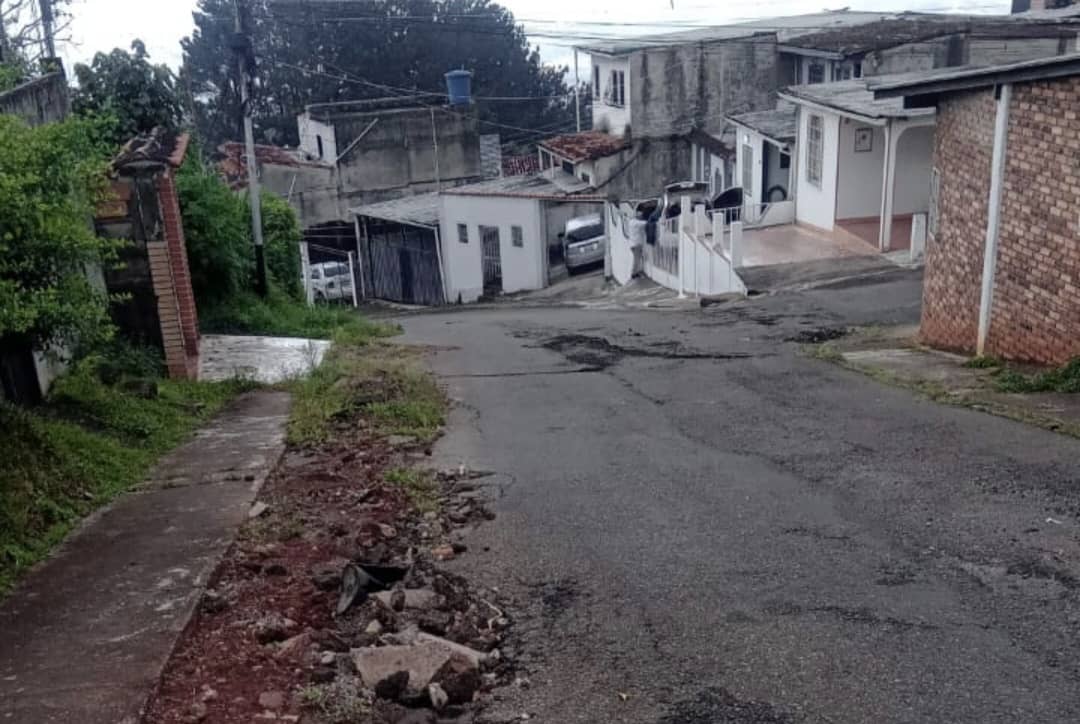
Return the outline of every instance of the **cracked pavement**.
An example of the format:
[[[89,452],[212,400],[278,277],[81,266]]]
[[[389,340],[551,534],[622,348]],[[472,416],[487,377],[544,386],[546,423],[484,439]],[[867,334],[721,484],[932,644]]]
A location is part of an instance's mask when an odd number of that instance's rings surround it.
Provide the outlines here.
[[[943,406],[803,354],[797,341],[850,325],[914,323],[919,318],[919,275],[908,272],[690,311],[505,308],[402,317],[407,341],[434,345],[432,364],[457,402],[448,433],[435,450],[437,464],[499,471],[498,519],[469,534],[472,552],[452,565],[517,601],[515,635],[510,650],[528,684],[504,692],[488,713],[489,721],[600,722],[679,724],[775,722],[1080,722],[1080,441],[967,409]]]

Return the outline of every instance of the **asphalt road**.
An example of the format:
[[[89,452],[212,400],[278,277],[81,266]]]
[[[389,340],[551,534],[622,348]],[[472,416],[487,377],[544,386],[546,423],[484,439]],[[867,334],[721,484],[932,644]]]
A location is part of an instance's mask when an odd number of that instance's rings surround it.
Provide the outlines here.
[[[403,318],[407,340],[439,346],[432,363],[457,402],[450,431],[435,453],[442,463],[493,471],[499,518],[469,536],[470,552],[457,566],[514,599],[517,623],[510,651],[530,685],[504,692],[488,714],[492,721],[619,722],[670,724],[738,722],[1078,722],[1080,711],[1080,441],[970,410],[939,405],[803,354],[792,338],[806,330],[856,324],[916,322],[918,316],[919,279],[907,272],[831,289],[753,299],[730,306],[679,312],[512,308]]]

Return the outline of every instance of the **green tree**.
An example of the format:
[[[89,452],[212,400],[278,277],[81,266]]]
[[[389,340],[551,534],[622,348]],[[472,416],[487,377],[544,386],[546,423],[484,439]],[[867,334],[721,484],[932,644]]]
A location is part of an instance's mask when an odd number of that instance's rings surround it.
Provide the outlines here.
[[[100,141],[110,128],[99,121],[78,119],[32,128],[12,116],[0,116],[0,336],[18,336],[41,348],[67,343],[93,344],[111,336],[106,292],[91,282],[88,273],[115,254],[115,243],[97,237],[89,221],[105,189],[106,162],[110,149]]]
[[[112,139],[118,146],[140,133],[159,127],[177,130],[183,120],[183,108],[176,86],[176,76],[167,66],[151,64],[143,42],[137,40],[132,43],[132,54],[118,48],[107,54],[97,52],[90,65],[77,64],[74,70],[78,85],[73,100],[73,110],[80,115],[111,115],[117,119],[116,135]]]
[[[301,283],[301,269],[299,253],[299,243],[303,240],[303,235],[296,214],[284,199],[270,192],[263,192],[262,197],[262,206],[265,252],[269,274],[275,286],[289,296],[298,299],[303,299],[303,287]]]
[[[523,140],[542,135],[505,127],[548,130],[553,134],[571,129],[574,117],[572,96],[565,82],[565,68],[545,66],[508,10],[488,0],[382,0],[370,3],[320,1],[249,0],[246,23],[253,39],[258,68],[252,107],[259,138],[270,143],[297,144],[296,116],[310,103],[424,93],[436,105],[445,91],[444,72],[460,67],[474,71],[474,94],[478,97],[483,129],[503,134],[505,140]],[[197,102],[195,112],[200,133],[213,145],[240,138],[240,95],[237,83],[237,65],[231,50],[234,44],[235,4],[233,0],[199,0],[193,35],[181,42],[186,56],[182,74]],[[529,98],[526,100],[484,102],[483,97]]]
[[[187,160],[177,176],[177,186],[193,288],[198,301],[212,303],[220,301],[247,287],[253,268],[253,256],[247,203],[223,182],[219,175],[204,165],[196,153],[189,153]]]

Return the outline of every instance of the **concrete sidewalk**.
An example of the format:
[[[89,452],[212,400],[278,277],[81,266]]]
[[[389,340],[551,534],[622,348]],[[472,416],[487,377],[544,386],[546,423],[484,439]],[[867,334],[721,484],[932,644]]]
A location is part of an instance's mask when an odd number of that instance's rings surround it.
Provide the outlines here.
[[[31,572],[0,609],[0,720],[29,724],[60,722],[67,724],[136,724],[179,637],[192,615],[209,576],[245,519],[256,494],[282,454],[290,399],[287,393],[260,391],[242,396],[188,443],[164,458],[142,486],[92,517],[70,537],[56,555]]]

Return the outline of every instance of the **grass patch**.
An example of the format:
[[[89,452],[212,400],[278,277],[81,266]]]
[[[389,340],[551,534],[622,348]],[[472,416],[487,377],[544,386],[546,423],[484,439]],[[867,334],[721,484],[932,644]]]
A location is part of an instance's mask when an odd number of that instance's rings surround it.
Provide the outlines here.
[[[413,507],[422,513],[434,512],[439,509],[439,487],[434,475],[431,471],[408,468],[395,468],[387,472],[385,477],[387,482],[403,489]]]
[[[153,363],[140,367],[111,352],[89,356],[56,382],[46,404],[28,411],[0,402],[0,424],[6,463],[0,471],[0,593],[7,592],[20,574],[47,555],[84,516],[141,481],[157,458],[186,439],[196,427],[220,410],[231,399],[253,385],[243,382],[205,383],[165,380],[145,374],[153,369]],[[129,350],[132,355],[154,358]]]
[[[318,444],[327,441],[337,427],[354,425],[360,419],[366,420],[380,433],[410,435],[422,442],[431,442],[437,437],[445,421],[447,400],[432,375],[421,366],[420,351],[380,341],[379,335],[365,336],[346,331],[337,336],[322,365],[309,377],[293,384],[294,402],[289,429],[289,442],[299,445]]]
[[[843,353],[835,346],[827,342],[820,344],[811,344],[803,345],[801,349],[804,355],[808,357],[825,361],[837,363],[844,361]]]
[[[298,690],[304,707],[316,713],[319,722],[326,724],[350,724],[367,718],[370,713],[372,702],[357,677],[338,676],[332,683],[306,686]]]
[[[995,379],[995,386],[999,391],[1009,393],[1034,393],[1047,392],[1070,393],[1080,393],[1080,358],[1075,358],[1062,367],[1030,375],[1024,374],[1014,369],[1004,367]]]
[[[200,326],[205,333],[333,339],[341,335],[347,338],[361,339],[393,333],[393,329],[364,319],[355,309],[342,305],[318,305],[312,306],[275,291],[266,300],[250,292],[236,294],[228,299],[200,309]]]
[[[1003,367],[1002,361],[992,356],[977,356],[967,361],[963,366],[971,369],[993,369]]]

